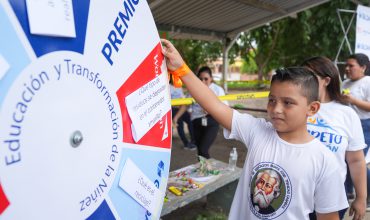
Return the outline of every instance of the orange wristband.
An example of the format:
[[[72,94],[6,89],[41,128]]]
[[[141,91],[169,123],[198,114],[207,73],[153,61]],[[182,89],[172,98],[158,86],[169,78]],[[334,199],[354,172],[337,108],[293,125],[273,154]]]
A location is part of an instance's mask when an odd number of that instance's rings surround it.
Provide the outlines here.
[[[178,88],[182,87],[183,84],[180,78],[181,77],[175,76],[177,75],[172,75],[172,80],[174,87]]]
[[[184,76],[190,72],[191,72],[190,68],[185,64],[187,63],[183,63],[182,66],[181,66],[177,69],[173,71],[170,71],[171,74],[179,77]]]
[[[187,63],[183,63],[181,67],[180,67],[174,71],[169,70],[169,72],[172,76],[172,81],[174,86],[176,87],[180,87],[182,86],[182,82],[180,78],[181,77],[186,75],[190,72],[191,72],[190,68],[185,64]]]

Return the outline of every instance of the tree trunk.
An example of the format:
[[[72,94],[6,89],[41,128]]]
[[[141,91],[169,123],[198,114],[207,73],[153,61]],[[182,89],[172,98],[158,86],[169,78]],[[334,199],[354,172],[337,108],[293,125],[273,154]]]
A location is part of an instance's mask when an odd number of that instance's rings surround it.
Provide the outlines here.
[[[262,80],[263,78],[263,68],[258,68],[258,80]]]

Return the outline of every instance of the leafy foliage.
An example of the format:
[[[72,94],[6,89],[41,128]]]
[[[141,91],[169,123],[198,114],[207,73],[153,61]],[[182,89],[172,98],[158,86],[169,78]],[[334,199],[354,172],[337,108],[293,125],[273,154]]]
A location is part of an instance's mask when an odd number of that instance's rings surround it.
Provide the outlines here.
[[[244,57],[244,60],[243,58],[241,69],[240,68],[241,73],[245,73],[252,74],[256,73],[258,69],[257,66],[257,65],[254,59],[254,51],[252,50],[250,50],[246,53],[249,53],[249,55]]]
[[[222,56],[221,51],[222,46],[221,42],[212,42],[197,40],[184,40],[180,39],[178,40],[172,40],[175,46],[181,54],[186,61],[188,65],[192,70],[196,71],[200,66],[205,65],[207,61],[211,61],[215,60],[219,57]]]
[[[251,49],[255,51],[254,58],[258,68],[259,79],[269,71],[278,67],[283,66],[299,65],[305,59],[312,56],[326,56],[334,60],[344,35],[337,14],[337,9],[342,9],[355,10],[357,6],[353,2],[345,0],[335,0],[302,12],[293,17],[287,17],[280,20],[260,27],[247,33],[242,34],[241,38],[238,42],[242,57],[247,61],[251,59],[251,54],[245,52]],[[353,22],[348,35],[351,45],[354,45],[355,35],[355,22]],[[341,15],[345,28],[347,27],[353,14],[351,13],[342,13]],[[343,47],[342,52],[339,57],[339,60],[344,60],[349,54],[347,47]],[[363,0],[362,3],[368,3]]]

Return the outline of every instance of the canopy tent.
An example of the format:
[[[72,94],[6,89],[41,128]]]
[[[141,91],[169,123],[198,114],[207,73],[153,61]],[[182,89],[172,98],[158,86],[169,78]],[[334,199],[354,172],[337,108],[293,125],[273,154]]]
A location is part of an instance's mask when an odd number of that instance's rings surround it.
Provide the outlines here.
[[[223,55],[224,72],[223,76],[225,80],[225,70],[227,70],[227,64],[226,60],[228,52],[237,37],[241,32],[251,30],[264,24],[278,20],[287,16],[294,16],[299,12],[323,3],[329,0],[147,0],[150,6],[158,29],[167,32],[170,38],[179,39],[195,39],[212,41],[213,40],[222,40],[224,44]]]
[[[180,38],[210,40],[223,40],[227,38],[233,39],[238,33],[252,29],[287,16],[295,16],[296,13],[323,3],[329,0],[236,0],[148,0],[150,6],[158,29],[162,31],[167,31],[172,38]]]

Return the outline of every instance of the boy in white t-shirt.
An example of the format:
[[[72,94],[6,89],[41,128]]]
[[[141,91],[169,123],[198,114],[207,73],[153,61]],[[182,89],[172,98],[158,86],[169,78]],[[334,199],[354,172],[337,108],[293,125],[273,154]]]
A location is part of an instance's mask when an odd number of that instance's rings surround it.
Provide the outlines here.
[[[318,82],[316,77],[305,68],[290,68],[278,70],[277,74],[273,76],[267,109],[271,122],[267,122],[263,119],[257,119],[250,115],[237,112],[221,102],[207,87],[202,84],[186,65],[176,49],[168,40],[161,40],[164,46],[163,52],[167,59],[167,66],[174,77],[180,77],[187,87],[193,98],[225,128],[225,137],[239,139],[248,146],[248,153],[243,170],[234,198],[229,219],[251,220],[258,219],[303,220],[308,218],[309,213],[316,210],[318,220],[338,220],[338,215],[337,211],[348,207],[343,184],[337,170],[337,166],[328,166],[336,162],[334,157],[329,150],[324,151],[321,143],[308,134],[306,125],[307,117],[315,114],[321,108],[318,99]]]

